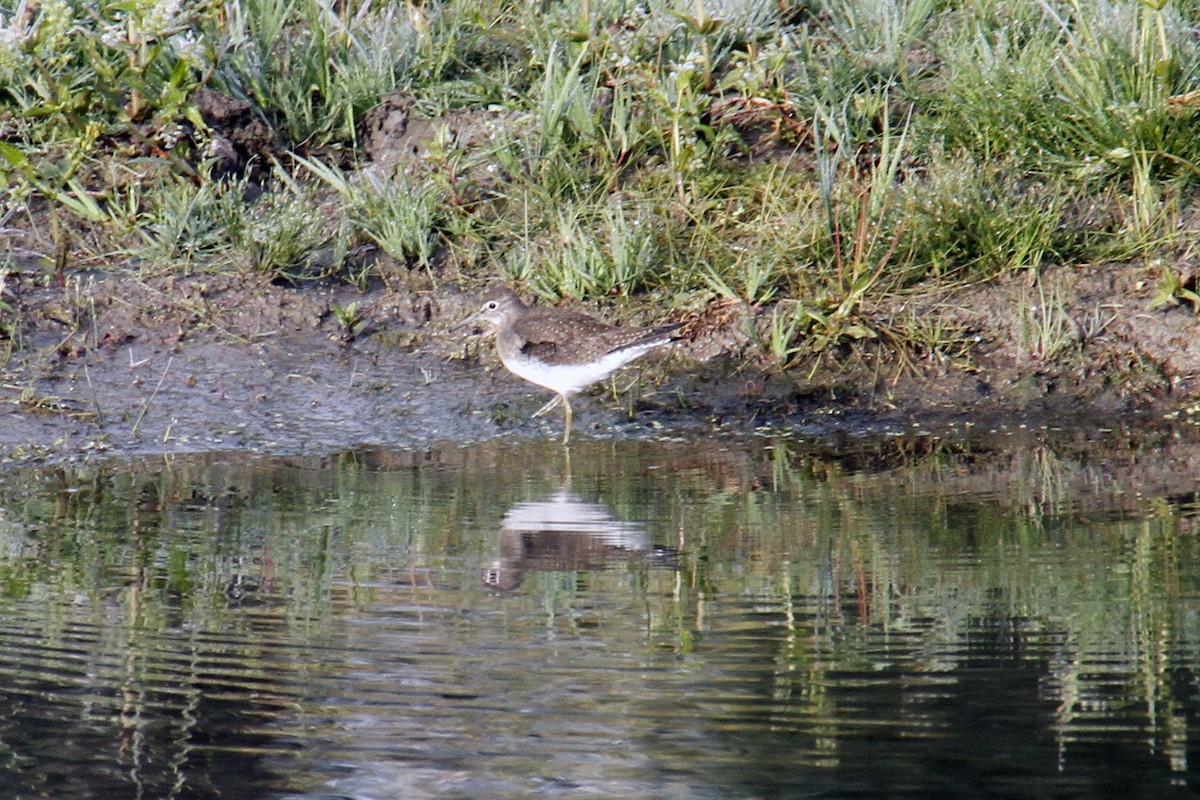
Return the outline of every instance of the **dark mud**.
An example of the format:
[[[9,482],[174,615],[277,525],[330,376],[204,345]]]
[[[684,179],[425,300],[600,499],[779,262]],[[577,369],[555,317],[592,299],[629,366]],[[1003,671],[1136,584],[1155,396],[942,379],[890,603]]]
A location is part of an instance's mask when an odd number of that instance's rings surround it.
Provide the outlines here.
[[[484,338],[448,331],[450,325],[472,309],[475,295],[444,286],[438,289],[287,287],[254,277],[143,278],[133,274],[74,275],[59,287],[34,268],[7,273],[5,297],[15,320],[0,391],[0,460],[84,460],[102,453],[125,455],[242,450],[276,453],[321,453],[366,446],[419,447],[436,442],[471,442],[498,436],[557,437],[562,417],[529,420],[547,394],[505,373]],[[1162,431],[1194,422],[1200,383],[1200,325],[1186,306],[1149,310],[1153,288],[1138,267],[1055,269],[1042,275],[1039,293],[1050,286],[1071,320],[1068,351],[1044,360],[1028,349],[1030,284],[1017,279],[890,311],[892,318],[915,315],[957,331],[958,352],[893,348],[883,339],[839,350],[779,371],[748,332],[764,314],[714,297],[698,314],[687,315],[689,337],[666,355],[644,359],[608,385],[595,388],[577,403],[577,436],[691,438],[705,434],[781,431],[826,440],[922,434],[949,440],[1030,432]],[[647,309],[607,306],[586,309],[622,322],[641,323],[655,318]],[[357,311],[353,327],[334,311],[354,303]]]

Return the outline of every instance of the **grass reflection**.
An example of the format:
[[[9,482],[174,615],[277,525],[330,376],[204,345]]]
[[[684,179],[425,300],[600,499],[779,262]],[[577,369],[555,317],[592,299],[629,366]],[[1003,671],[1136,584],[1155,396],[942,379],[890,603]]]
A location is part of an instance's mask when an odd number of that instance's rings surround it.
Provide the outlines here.
[[[995,696],[989,714],[1030,717],[1053,741],[1061,771],[1106,735],[1143,743],[1174,772],[1187,770],[1187,742],[1198,713],[1190,676],[1200,668],[1195,492],[1149,459],[1124,453],[1107,459],[1044,445],[999,449],[902,441],[866,444],[851,453],[780,439],[749,446],[716,441],[698,444],[587,443],[571,451],[529,442],[412,453],[366,451],[319,458],[257,459],[228,456],[9,473],[0,480],[0,673],[11,710],[35,704],[41,717],[76,735],[79,758],[104,741],[100,786],[127,787],[132,763],[161,765],[140,773],[143,791],[168,797],[195,786],[182,776],[213,729],[227,733],[220,752],[288,753],[312,736],[347,742],[347,714],[407,715],[438,712],[437,726],[475,725],[442,704],[483,702],[507,737],[522,729],[495,697],[536,706],[558,681],[574,687],[573,702],[606,704],[623,693],[651,730],[680,715],[715,737],[749,736],[758,755],[797,747],[812,768],[840,769],[866,731],[911,741],[953,738],[961,707]],[[278,789],[280,777],[256,765],[240,778]],[[1160,454],[1174,465],[1194,456],[1181,444]],[[0,729],[19,727],[19,711],[0,712]],[[597,678],[595,664],[610,664],[613,674]]]

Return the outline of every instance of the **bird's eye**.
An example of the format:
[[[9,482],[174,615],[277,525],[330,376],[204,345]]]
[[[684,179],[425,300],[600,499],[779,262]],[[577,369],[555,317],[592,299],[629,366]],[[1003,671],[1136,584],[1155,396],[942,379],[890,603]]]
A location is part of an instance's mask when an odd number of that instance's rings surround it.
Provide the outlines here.
[[[488,301],[485,305],[486,310],[496,310],[498,307],[498,302],[493,300],[494,301]]]

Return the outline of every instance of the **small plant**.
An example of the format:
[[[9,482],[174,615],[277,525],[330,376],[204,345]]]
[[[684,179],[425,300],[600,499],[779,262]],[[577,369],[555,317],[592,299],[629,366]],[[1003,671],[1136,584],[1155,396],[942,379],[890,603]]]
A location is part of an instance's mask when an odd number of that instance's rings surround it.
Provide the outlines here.
[[[86,220],[97,223],[104,223],[109,220],[109,216],[89,191],[83,187],[76,175],[85,158],[85,151],[91,147],[91,140],[77,151],[58,159],[52,157],[30,158],[31,154],[0,140],[0,162],[7,164],[7,169],[0,170],[0,177],[13,176],[24,184],[25,193],[32,190],[55,202],[68,211]],[[98,133],[98,129],[90,130],[93,140]]]
[[[352,181],[336,168],[315,160],[297,158],[312,174],[336,191],[343,198],[346,217],[351,225],[376,243],[390,256],[404,263],[412,263],[429,268],[441,223],[441,207],[446,199],[445,191],[431,179],[420,181],[403,176],[387,179],[378,179],[373,176],[360,176]]]
[[[778,282],[783,272],[783,266],[778,262],[768,257],[762,257],[755,253],[745,253],[724,275],[711,264],[704,264],[701,268],[701,278],[708,287],[722,296],[740,300],[750,305],[762,304],[772,299],[778,291]]]
[[[137,254],[153,267],[189,271],[196,269],[210,271],[233,270],[256,271],[284,278],[312,277],[306,273],[313,254],[328,244],[333,236],[329,222],[318,208],[310,189],[277,171],[277,179],[254,200],[249,200],[249,179],[201,182],[165,180],[154,194],[157,204],[141,233],[145,247]]]
[[[582,298],[633,293],[652,279],[664,257],[660,236],[649,216],[639,211],[633,211],[614,201],[597,209],[577,206],[560,211],[552,218],[552,229],[546,237],[533,240],[520,249],[520,254],[505,266],[513,280],[529,284],[536,293],[547,298],[567,297]]]
[[[777,303],[772,309],[767,341],[767,351],[779,370],[787,369],[792,366],[795,358],[803,349],[798,342],[798,336],[801,330],[805,328],[809,322],[800,303],[793,301]]]
[[[319,267],[314,271],[314,253],[330,241],[333,235],[326,225],[326,219],[317,206],[313,194],[302,185],[288,180],[273,187],[244,209],[244,224],[240,227],[241,237],[232,241],[234,262],[243,268],[285,279],[319,277],[327,270]]]
[[[1161,275],[1156,293],[1149,305],[1150,310],[1186,302],[1192,306],[1193,313],[1200,314],[1200,292],[1198,292],[1194,276],[1187,276],[1182,272],[1160,263]]]
[[[1068,222],[1068,208],[1077,189],[1066,181],[1042,181],[1024,178],[1017,164],[986,164],[967,157],[948,157],[940,153],[924,177],[904,187],[902,197],[904,217],[912,220],[904,235],[903,247],[911,262],[927,264],[931,276],[949,278],[986,278],[1021,269],[1033,269],[1084,252],[1088,245],[1082,232]]]
[[[1126,210],[1121,238],[1129,251],[1150,256],[1158,249],[1167,247],[1181,235],[1183,227],[1179,224],[1180,201],[1186,182],[1177,178],[1168,182],[1162,181],[1155,173],[1155,154],[1138,151],[1110,155],[1130,162],[1128,197],[1121,202],[1121,207]]]
[[[905,67],[904,60],[910,49],[925,38],[923,34],[930,20],[936,16],[937,4],[934,0],[859,0],[831,4],[829,10],[833,29],[842,46],[845,57],[862,61],[863,65],[874,71],[885,74],[897,74]]]
[[[852,231],[845,231],[839,199],[838,164],[846,157],[842,144],[831,153],[821,153],[818,162],[823,201],[828,220],[828,240],[816,243],[832,270],[813,303],[805,311],[817,325],[814,331],[814,346],[819,349],[846,339],[874,338],[877,334],[860,313],[865,300],[890,288],[898,288],[898,279],[888,276],[889,267],[894,268],[893,258],[901,240],[902,223],[892,221],[890,204],[907,136],[907,128],[895,135],[886,126],[880,139],[879,153],[873,169],[857,189],[857,210]]]
[[[1034,287],[1036,294],[1031,294],[1029,290],[1023,290],[1019,299],[1020,307],[1018,313],[1018,335],[1024,352],[1031,360],[1044,363],[1052,361],[1078,345],[1080,340],[1079,332],[1068,314],[1060,292],[1054,289],[1047,290],[1045,284],[1039,280]]]
[[[940,314],[930,314],[910,308],[891,321],[893,339],[915,353],[930,358],[964,362],[969,358],[972,347],[971,338],[963,324],[950,321]]]
[[[605,294],[615,290],[628,294],[640,288],[654,275],[665,255],[658,230],[655,226],[653,216],[640,209],[631,214],[620,202],[610,202],[601,208],[599,222],[602,239],[606,246],[610,268],[609,279],[610,285]]]
[[[341,339],[346,342],[353,341],[366,327],[368,320],[363,310],[359,308],[357,302],[351,302],[344,306],[335,304],[330,308],[340,329],[339,334]]]
[[[150,264],[180,269],[186,273],[195,268],[221,263],[229,259],[234,242],[243,236],[246,182],[242,180],[222,182],[206,181],[198,185],[190,181],[166,179],[156,189],[157,206],[148,223],[140,231],[144,243],[143,258]]]

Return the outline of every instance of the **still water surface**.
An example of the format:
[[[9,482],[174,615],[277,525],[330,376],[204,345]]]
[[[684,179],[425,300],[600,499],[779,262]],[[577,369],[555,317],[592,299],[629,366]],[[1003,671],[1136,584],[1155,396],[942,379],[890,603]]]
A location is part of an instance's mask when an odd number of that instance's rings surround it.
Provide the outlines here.
[[[213,455],[0,473],[0,797],[395,798],[636,797],[640,798],[1190,796],[1195,789],[1200,698],[1200,563],[1195,526],[1198,478],[1185,493],[1137,484],[1136,472],[1031,444],[990,452],[886,442],[848,458],[781,439],[749,443],[586,442],[571,448],[525,442],[281,459]]]

